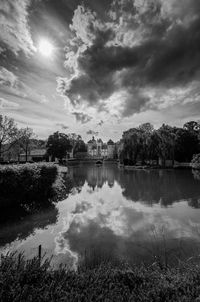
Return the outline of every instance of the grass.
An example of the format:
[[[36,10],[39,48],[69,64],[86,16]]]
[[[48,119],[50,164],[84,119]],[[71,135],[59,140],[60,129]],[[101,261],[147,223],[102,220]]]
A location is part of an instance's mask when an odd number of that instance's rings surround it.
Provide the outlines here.
[[[116,266],[106,264],[102,264],[93,269],[80,267],[77,272],[71,271],[67,271],[63,268],[56,270],[52,269],[48,260],[40,262],[38,258],[26,261],[22,255],[13,255],[2,256],[0,266],[0,302],[35,301],[67,301],[71,302],[88,301],[132,301],[163,301],[183,301],[188,302],[199,301],[200,293],[200,266],[191,264],[183,263],[177,269],[170,268],[163,270],[156,265],[148,267],[141,266],[139,267],[130,267],[124,264]]]

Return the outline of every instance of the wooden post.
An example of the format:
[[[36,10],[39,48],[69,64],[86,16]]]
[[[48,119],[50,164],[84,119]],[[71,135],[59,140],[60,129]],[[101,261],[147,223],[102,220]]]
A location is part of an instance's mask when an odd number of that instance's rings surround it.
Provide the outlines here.
[[[38,256],[40,262],[41,260],[41,254],[42,246],[40,244],[38,250]]]

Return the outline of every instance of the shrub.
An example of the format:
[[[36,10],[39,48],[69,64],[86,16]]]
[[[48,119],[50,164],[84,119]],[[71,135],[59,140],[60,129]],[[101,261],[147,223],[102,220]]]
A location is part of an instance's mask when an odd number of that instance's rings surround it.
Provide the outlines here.
[[[58,167],[53,164],[42,163],[40,164],[26,164],[20,165],[0,166],[0,207],[4,206],[13,205],[24,205],[29,206],[33,201],[38,203],[55,199],[58,195],[64,188],[64,183],[61,177],[58,172]]]
[[[200,153],[198,154],[193,155],[192,162],[191,160],[191,165],[193,169],[200,169]]]
[[[157,301],[163,302],[168,301],[183,301],[188,302],[199,301],[200,289],[200,267],[192,264],[183,265],[177,269],[172,269],[160,270],[157,266],[153,266],[146,268],[143,266],[130,268],[126,265],[118,267],[110,265],[101,265],[97,268],[74,272],[72,271],[65,271],[64,267],[57,270],[52,269],[48,260],[40,262],[38,258],[27,261],[20,255],[9,255],[2,257],[0,265],[0,302],[37,301],[67,301],[71,302],[102,301],[118,302],[129,301],[146,301],[150,302]]]

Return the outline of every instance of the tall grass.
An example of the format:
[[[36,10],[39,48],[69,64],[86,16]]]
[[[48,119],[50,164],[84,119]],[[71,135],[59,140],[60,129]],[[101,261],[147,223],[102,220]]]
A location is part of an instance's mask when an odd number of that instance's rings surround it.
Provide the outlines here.
[[[168,301],[183,301],[188,302],[199,301],[200,291],[200,265],[185,264],[178,268],[163,270],[156,266],[146,267],[142,266],[138,267],[117,267],[107,264],[100,265],[94,269],[80,270],[77,272],[67,271],[63,268],[56,270],[52,269],[48,260],[40,262],[37,257],[32,260],[26,261],[22,255],[8,255],[1,258],[0,269],[0,302],[37,301],[67,301],[71,302],[100,301],[149,301],[159,301],[163,302]]]

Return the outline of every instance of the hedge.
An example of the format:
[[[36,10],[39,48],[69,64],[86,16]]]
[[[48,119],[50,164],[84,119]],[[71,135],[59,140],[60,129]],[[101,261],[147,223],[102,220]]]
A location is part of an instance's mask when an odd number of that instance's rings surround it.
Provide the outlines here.
[[[54,164],[42,163],[36,163],[34,164],[11,165],[7,166],[0,166],[0,208],[2,207],[22,205],[29,205],[33,202],[37,203],[41,203],[48,202],[54,200],[54,201],[62,195],[66,185],[63,180],[58,171],[58,167]]]

